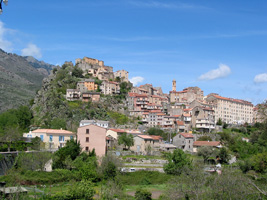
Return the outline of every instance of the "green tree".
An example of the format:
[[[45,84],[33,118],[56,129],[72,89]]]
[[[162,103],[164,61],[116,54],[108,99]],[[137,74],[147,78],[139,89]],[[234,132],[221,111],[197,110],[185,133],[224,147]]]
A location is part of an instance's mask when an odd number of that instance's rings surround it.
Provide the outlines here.
[[[197,154],[198,156],[202,156],[204,160],[204,162],[205,164],[211,155],[212,157],[212,155],[214,152],[212,147],[208,146],[202,146],[204,147],[200,147],[198,150]]]
[[[0,134],[0,142],[6,143],[8,146],[8,152],[10,152],[12,144],[17,142],[18,141],[22,139],[22,136],[20,132],[19,133],[19,128],[17,127],[6,127],[6,129],[4,133]]]
[[[54,169],[59,168],[66,168],[65,161],[68,156],[70,156],[71,160],[74,160],[80,155],[81,151],[80,143],[71,139],[73,140],[68,140],[65,146],[61,148],[57,151],[54,153],[53,160],[53,167]]]
[[[121,82],[120,85],[120,94],[124,99],[128,93],[131,89],[132,88],[132,84],[129,82]]]
[[[133,136],[129,134],[128,136],[127,133],[122,133],[118,138],[118,143],[119,145],[123,144],[125,147],[126,148],[129,150],[130,147],[134,145],[134,143]]]
[[[72,71],[72,76],[74,76],[78,78],[83,78],[83,70],[80,68],[76,66],[75,66]]]
[[[223,123],[221,118],[219,118],[216,124],[216,125],[220,125],[220,127]]]
[[[72,199],[83,199],[92,200],[94,195],[95,195],[95,191],[93,187],[94,187],[91,181],[82,180],[81,182],[78,182],[71,187],[70,188],[68,192],[68,196]]]
[[[114,179],[118,173],[120,168],[122,167],[122,163],[120,159],[119,159],[114,155],[113,155],[110,153],[109,153],[104,157],[102,159],[100,169],[102,175],[104,179]]]
[[[20,153],[16,161],[16,167],[23,170],[30,170],[34,171],[38,170],[42,171],[45,170],[45,164],[52,158],[52,154],[49,152],[33,152],[29,153]]]
[[[51,122],[51,124],[50,128],[55,129],[62,129],[60,128],[65,129],[66,129],[66,120],[61,118],[55,118],[57,119],[53,119]]]
[[[172,152],[174,153],[170,153],[167,155],[168,161],[168,163],[164,165],[164,170],[167,174],[180,175],[184,167],[191,167],[192,163],[192,162],[189,157],[183,150],[179,149],[176,149]]]
[[[212,138],[209,136],[206,135],[199,137],[197,141],[212,141]]]
[[[230,154],[229,154],[227,149],[224,147],[222,147],[219,152],[218,156],[219,156],[221,164],[222,163],[228,163],[228,162],[230,158]]]
[[[255,171],[262,173],[267,171],[267,152],[263,152],[265,153],[260,153],[252,157],[252,164],[254,170],[255,168]]]
[[[138,200],[152,200],[152,193],[147,190],[140,188],[138,188],[135,193],[135,199]]]

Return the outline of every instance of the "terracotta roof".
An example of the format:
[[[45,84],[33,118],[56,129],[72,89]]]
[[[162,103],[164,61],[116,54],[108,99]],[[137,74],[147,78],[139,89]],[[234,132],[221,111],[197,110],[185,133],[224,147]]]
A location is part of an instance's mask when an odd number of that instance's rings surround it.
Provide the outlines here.
[[[41,133],[56,134],[74,134],[73,132],[65,130],[57,129],[38,129],[31,132],[34,133]]]
[[[214,146],[215,147],[220,145],[221,144],[220,141],[195,141],[193,144],[193,146]]]
[[[178,133],[181,135],[186,138],[193,138],[193,134],[189,133]]]
[[[148,139],[152,140],[154,139],[150,136],[146,135],[136,135],[139,137],[143,139]]]
[[[122,133],[127,132],[125,130],[121,129],[108,129],[113,131],[116,132]]]
[[[165,114],[163,113],[159,113],[156,115],[161,116],[165,116]]]
[[[189,109],[184,109],[184,111],[191,111],[193,109],[191,108],[187,108]]]
[[[182,126],[184,125],[184,122],[182,121],[176,121],[177,123],[177,125]]]
[[[131,93],[130,93],[127,94],[131,97],[149,97],[145,94]]]
[[[151,110],[148,112],[153,113],[161,113],[161,110]]]
[[[230,101],[243,104],[249,105],[253,106],[254,105],[250,102],[243,100],[230,98],[224,97],[217,95],[210,95],[213,96],[218,99]]]
[[[153,140],[159,140],[164,139],[160,136],[152,135],[149,136],[152,137]]]
[[[184,113],[183,116],[187,117],[191,117],[191,114],[187,113]]]

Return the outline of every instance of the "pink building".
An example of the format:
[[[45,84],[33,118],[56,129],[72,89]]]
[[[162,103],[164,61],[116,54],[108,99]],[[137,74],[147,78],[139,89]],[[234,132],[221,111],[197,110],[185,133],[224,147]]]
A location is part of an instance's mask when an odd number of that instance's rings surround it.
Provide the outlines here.
[[[99,126],[94,125],[90,124],[92,125],[83,126],[78,128],[77,135],[77,139],[80,143],[82,150],[83,151],[87,151],[85,152],[91,151],[94,149],[97,156],[104,156],[106,152],[106,134],[107,130],[106,129]]]

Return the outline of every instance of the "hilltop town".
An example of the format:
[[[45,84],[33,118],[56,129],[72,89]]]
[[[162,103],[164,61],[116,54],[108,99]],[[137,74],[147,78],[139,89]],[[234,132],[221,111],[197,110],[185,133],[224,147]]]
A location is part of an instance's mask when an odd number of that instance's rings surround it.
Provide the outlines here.
[[[172,80],[172,89],[168,94],[163,92],[161,87],[155,87],[151,84],[145,84],[138,87],[132,87],[126,97],[126,104],[129,112],[129,116],[137,117],[146,127],[159,127],[165,129],[176,129],[180,132],[188,132],[196,129],[202,132],[211,132],[216,129],[216,124],[219,120],[227,124],[237,125],[250,124],[260,121],[260,117],[255,106],[250,102],[238,99],[223,97],[216,93],[212,93],[204,96],[204,91],[197,87],[189,87],[177,92],[176,80]],[[102,95],[111,95],[115,96],[120,94],[120,82],[129,82],[129,73],[125,70],[119,70],[114,73],[112,67],[104,65],[104,61],[100,61],[95,59],[85,57],[82,59],[76,59],[75,64],[81,70],[84,77],[92,77],[90,78],[85,78],[78,82],[75,89],[67,89],[65,98],[69,101],[73,101],[77,100],[86,101],[99,102]],[[72,65],[72,63],[65,63]]]
[[[266,159],[266,120],[265,116],[266,104],[254,105],[248,101],[221,96],[215,92],[204,96],[204,91],[197,87],[188,87],[181,90],[177,90],[176,80],[169,81],[173,89],[168,93],[164,93],[161,87],[148,84],[133,86],[129,79],[129,72],[124,69],[113,72],[113,67],[104,65],[104,61],[86,57],[76,59],[75,64],[66,61],[61,67],[54,67],[50,75],[44,79],[42,87],[28,106],[22,106],[17,109],[7,111],[0,115],[0,139],[1,147],[0,172],[2,184],[13,185],[14,175],[21,185],[34,185],[60,183],[55,192],[59,192],[59,187],[67,187],[68,191],[59,194],[48,192],[39,188],[43,199],[56,198],[58,194],[60,199],[84,198],[86,194],[88,199],[113,199],[118,196],[122,199],[132,199],[133,193],[124,191],[123,187],[116,185],[124,182],[128,187],[148,185],[150,191],[134,189],[136,197],[140,191],[144,195],[155,198],[167,199],[170,192],[176,200],[180,196],[165,185],[170,184],[174,187],[185,184],[184,180],[199,176],[198,185],[204,180],[208,190],[200,193],[205,200],[205,195],[225,195],[213,187],[232,180],[229,188],[234,196],[239,178],[249,184],[251,180],[244,175],[240,176],[240,172],[249,174],[252,170],[255,177],[264,177]],[[17,193],[27,193],[26,198],[31,196],[30,190],[36,191],[30,187],[19,190],[15,187],[10,187],[2,191],[0,185],[0,193],[12,196],[12,189]],[[88,193],[83,190],[74,193],[71,181],[75,181],[74,188],[87,188]],[[253,189],[253,197],[263,195],[257,190]],[[237,195],[237,199],[247,192],[247,187]],[[237,171],[228,171],[229,165],[234,166]],[[178,185],[171,181],[183,177]],[[156,184],[164,185],[164,189],[158,190]],[[191,188],[193,182],[189,181],[185,185]],[[109,184],[103,187],[98,184]],[[255,182],[258,186],[262,187],[260,183]]]

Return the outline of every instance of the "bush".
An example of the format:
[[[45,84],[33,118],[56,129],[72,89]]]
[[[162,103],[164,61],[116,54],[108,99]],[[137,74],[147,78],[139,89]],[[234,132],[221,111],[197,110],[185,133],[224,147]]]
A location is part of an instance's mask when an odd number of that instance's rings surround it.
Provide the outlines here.
[[[172,152],[174,153],[169,153],[168,158],[169,163],[164,165],[164,170],[167,174],[180,175],[184,167],[191,167],[192,162],[189,157],[183,150],[180,149],[176,149]]]
[[[148,191],[144,189],[138,188],[135,193],[135,196],[136,200],[152,200],[152,196],[151,192]]]

